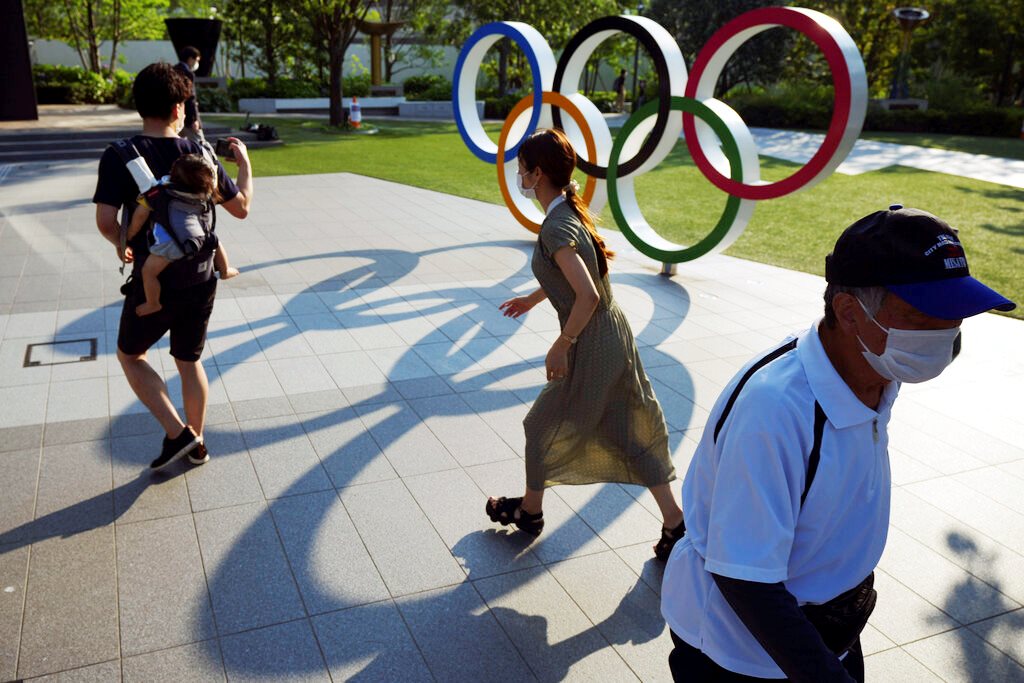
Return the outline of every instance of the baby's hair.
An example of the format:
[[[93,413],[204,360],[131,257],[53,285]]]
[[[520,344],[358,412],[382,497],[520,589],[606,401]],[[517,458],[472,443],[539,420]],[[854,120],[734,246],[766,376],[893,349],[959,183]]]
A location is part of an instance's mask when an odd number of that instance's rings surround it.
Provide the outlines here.
[[[212,198],[216,204],[221,200],[217,185],[217,174],[212,164],[201,154],[192,153],[181,156],[172,164],[170,175],[171,181],[182,190],[195,194],[201,194]]]

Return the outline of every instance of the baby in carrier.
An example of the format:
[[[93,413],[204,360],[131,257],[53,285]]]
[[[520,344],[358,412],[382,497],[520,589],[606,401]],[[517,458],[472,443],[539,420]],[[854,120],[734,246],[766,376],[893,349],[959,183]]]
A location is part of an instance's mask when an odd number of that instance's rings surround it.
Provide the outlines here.
[[[205,247],[215,249],[214,266],[221,279],[229,279],[239,274],[238,270],[230,266],[226,252],[209,227],[203,225],[204,216],[212,216],[213,203],[219,200],[216,174],[211,164],[200,153],[180,156],[173,164],[169,174],[160,183],[141,195],[127,232],[129,240],[143,228],[154,213],[149,255],[142,267],[142,278],[146,301],[135,308],[139,317],[161,311],[159,274],[173,262],[193,256]]]

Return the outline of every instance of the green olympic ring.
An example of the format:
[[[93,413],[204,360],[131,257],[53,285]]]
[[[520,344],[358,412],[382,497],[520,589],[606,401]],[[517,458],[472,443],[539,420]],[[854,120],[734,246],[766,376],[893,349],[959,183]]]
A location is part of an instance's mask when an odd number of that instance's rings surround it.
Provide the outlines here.
[[[657,114],[659,102],[657,98],[645,104],[630,116],[615,139],[608,164],[607,183],[608,201],[617,226],[633,246],[648,257],[666,263],[677,263],[695,259],[709,252],[727,237],[740,211],[743,200],[736,195],[729,195],[724,212],[718,222],[708,235],[694,245],[687,247],[672,244],[657,235],[640,214],[632,186],[625,195],[632,198],[625,208],[635,215],[627,217],[620,197],[618,173],[620,156],[629,137],[644,121]],[[721,141],[724,154],[729,163],[731,179],[742,181],[741,155],[735,138],[725,121],[704,103],[689,97],[672,96],[670,110],[689,113],[707,122]],[[632,185],[634,179],[631,174],[620,182]],[[652,241],[661,244],[664,248],[651,244]]]

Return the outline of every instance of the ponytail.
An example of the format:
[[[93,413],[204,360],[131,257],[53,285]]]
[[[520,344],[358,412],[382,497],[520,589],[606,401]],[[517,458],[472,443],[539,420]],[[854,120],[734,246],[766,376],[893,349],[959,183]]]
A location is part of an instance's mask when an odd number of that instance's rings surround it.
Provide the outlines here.
[[[605,241],[599,234],[596,229],[597,216],[591,212],[588,206],[579,194],[579,186],[574,179],[562,189],[566,201],[574,211],[583,225],[592,237],[600,253],[599,264],[600,275],[605,276],[608,272],[607,262],[615,257],[615,252],[608,248]]]

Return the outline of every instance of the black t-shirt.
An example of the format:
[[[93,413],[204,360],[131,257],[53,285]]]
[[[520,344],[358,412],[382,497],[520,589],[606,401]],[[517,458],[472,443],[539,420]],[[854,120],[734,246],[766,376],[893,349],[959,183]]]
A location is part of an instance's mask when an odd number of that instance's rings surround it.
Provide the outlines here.
[[[139,189],[123,161],[112,147],[108,147],[102,155],[99,165],[97,184],[92,202],[123,208],[130,216],[136,208]],[[136,135],[131,139],[156,179],[168,175],[172,164],[180,156],[192,153],[202,153],[200,147],[192,141],[177,137],[155,137]],[[239,193],[237,185],[227,174],[222,165],[217,160],[218,189],[224,203],[232,199]],[[132,248],[135,259],[133,268],[137,271],[141,267],[149,253],[146,231],[142,230],[128,243]],[[166,282],[173,277],[174,265],[163,271],[168,275],[167,279],[161,274],[161,282]]]

